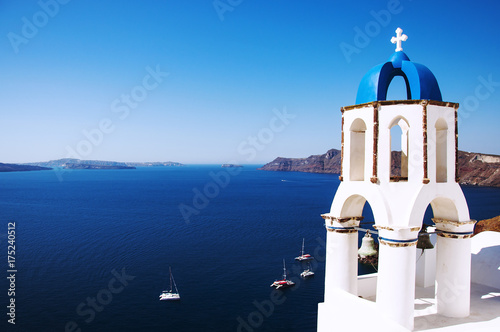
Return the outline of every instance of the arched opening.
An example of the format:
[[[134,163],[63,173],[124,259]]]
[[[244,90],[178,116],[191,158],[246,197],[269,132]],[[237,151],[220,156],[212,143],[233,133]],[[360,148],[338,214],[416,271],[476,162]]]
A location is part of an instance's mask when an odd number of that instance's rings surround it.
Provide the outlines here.
[[[391,81],[387,89],[386,100],[402,100],[411,99],[411,94],[409,86],[407,81],[404,76],[400,75],[395,75]]]
[[[373,238],[378,248],[378,237],[377,232],[374,228],[375,223],[374,214],[370,205],[366,198],[360,195],[352,195],[343,204],[341,212],[341,217],[357,217],[362,215],[363,219],[360,223],[359,229],[369,229]],[[363,275],[377,272],[376,265],[358,263],[358,275]],[[360,230],[358,236],[358,248],[360,248],[365,232]],[[375,294],[375,288],[372,293]]]
[[[346,217],[358,216],[362,215],[363,209],[366,202],[366,200],[363,196],[359,195],[356,194],[351,196],[343,203],[340,216],[343,218]]]
[[[418,256],[416,268],[416,285],[422,287],[429,287],[435,284],[436,276],[436,257],[438,249],[436,245],[437,239],[437,234],[435,234],[435,228],[434,218],[454,221],[458,220],[458,211],[453,201],[450,199],[442,197],[438,197],[433,200],[430,203],[427,207],[422,220],[422,229],[431,234],[419,233],[419,241],[417,244],[417,252]]]
[[[363,207],[362,211],[362,215],[364,218],[360,224],[361,228],[370,230],[370,234],[373,238],[375,243],[375,247],[378,251],[378,235],[375,230],[373,226],[375,225],[374,217],[372,209],[369,203],[366,201]],[[358,262],[358,275],[364,275],[377,272],[377,265],[371,264],[363,264],[360,262]],[[360,248],[362,244],[362,240],[366,233],[361,231],[360,230],[358,238],[358,248]]]
[[[406,120],[402,117],[398,117],[390,124],[390,147],[391,151],[390,170],[390,180],[394,182],[401,181],[408,181],[408,167],[409,133],[409,126]]]
[[[425,226],[434,226],[433,218],[455,221],[459,220],[457,208],[455,204],[451,199],[443,197],[435,197],[429,204],[426,209],[421,223]]]
[[[447,137],[448,127],[445,120],[443,118],[439,118],[436,122],[435,126],[436,134],[436,182],[447,182]]]
[[[364,120],[357,118],[359,119],[354,120],[350,128],[350,175],[349,177],[351,181],[364,181],[365,163],[365,138],[366,126]]]

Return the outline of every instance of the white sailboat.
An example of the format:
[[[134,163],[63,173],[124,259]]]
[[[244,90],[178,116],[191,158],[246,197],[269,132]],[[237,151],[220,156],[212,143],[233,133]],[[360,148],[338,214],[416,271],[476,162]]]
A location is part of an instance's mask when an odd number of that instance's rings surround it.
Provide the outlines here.
[[[180,296],[171,271],[171,269],[169,266],[170,282],[170,290],[164,290],[160,296],[159,297],[160,300],[180,300]],[[173,285],[175,289],[175,293],[173,290],[172,285]]]
[[[302,248],[301,253],[301,255],[297,257],[295,257],[295,260],[302,261],[306,261],[314,259],[314,257],[309,254],[304,254],[304,245],[305,239],[303,238]]]
[[[314,274],[314,273],[311,268],[310,263],[308,263],[308,268],[301,273],[300,276],[303,278],[307,278],[315,275]]]

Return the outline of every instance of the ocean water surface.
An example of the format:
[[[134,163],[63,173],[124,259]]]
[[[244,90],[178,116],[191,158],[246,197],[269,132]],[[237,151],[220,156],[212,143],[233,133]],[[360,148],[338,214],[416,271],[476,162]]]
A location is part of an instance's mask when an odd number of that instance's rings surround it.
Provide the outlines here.
[[[339,182],[338,175],[256,171],[257,166],[247,165],[240,169],[225,169],[212,165],[200,166],[139,168],[135,170],[77,170],[62,172],[62,182],[54,171],[0,173],[0,260],[3,266],[0,287],[2,314],[1,331],[168,331],[316,331],[317,303],[323,301],[324,279],[324,243],[326,234],[321,214],[328,212]],[[500,214],[500,189],[463,187],[473,219],[489,218]],[[16,326],[7,323],[7,225],[9,221],[16,223]],[[317,275],[307,281],[297,277],[303,267],[293,259],[299,255],[303,237],[308,252],[317,257],[312,266]],[[169,284],[168,266],[171,266],[182,299],[177,302],[159,301],[158,296]],[[283,258],[290,276],[298,285],[275,295],[269,285],[281,276]],[[368,206],[364,212],[365,220],[372,220]],[[360,267],[360,273],[374,272],[372,268]],[[240,173],[228,176],[230,171]]]

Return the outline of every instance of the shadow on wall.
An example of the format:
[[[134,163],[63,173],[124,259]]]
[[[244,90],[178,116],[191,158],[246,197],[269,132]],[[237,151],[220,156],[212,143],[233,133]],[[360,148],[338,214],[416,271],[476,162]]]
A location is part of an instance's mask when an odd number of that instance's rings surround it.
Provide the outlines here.
[[[474,283],[480,284],[500,289],[500,233],[498,232],[486,231],[476,235],[472,239],[471,275],[471,281]]]

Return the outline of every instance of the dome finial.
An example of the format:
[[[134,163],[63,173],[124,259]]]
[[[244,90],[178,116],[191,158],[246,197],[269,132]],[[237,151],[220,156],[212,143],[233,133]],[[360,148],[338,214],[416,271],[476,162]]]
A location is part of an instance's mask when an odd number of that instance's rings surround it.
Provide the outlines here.
[[[391,38],[391,43],[396,44],[396,52],[401,51],[403,50],[401,44],[402,41],[406,41],[408,37],[407,35],[401,33],[404,31],[402,29],[398,27],[395,32],[396,32],[397,36]]]

